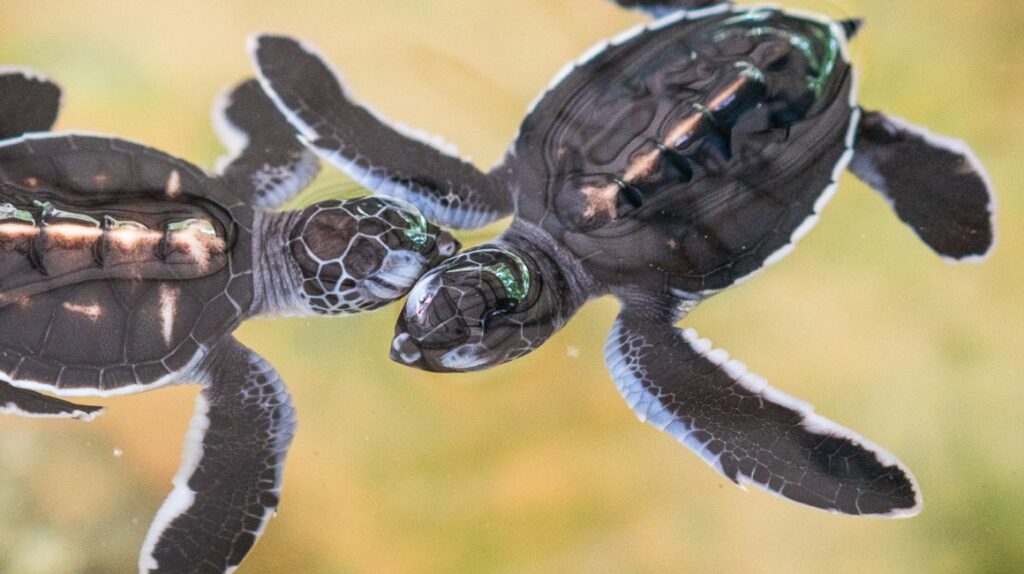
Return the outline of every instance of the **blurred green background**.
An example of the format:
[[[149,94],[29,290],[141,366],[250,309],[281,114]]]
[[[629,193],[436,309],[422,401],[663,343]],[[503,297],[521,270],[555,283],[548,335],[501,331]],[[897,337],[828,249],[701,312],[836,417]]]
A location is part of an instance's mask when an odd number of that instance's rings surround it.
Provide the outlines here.
[[[541,350],[515,363],[474,375],[428,375],[391,364],[386,355],[397,305],[373,314],[330,320],[298,319],[249,322],[238,336],[269,359],[289,383],[300,414],[300,429],[290,454],[281,509],[242,572],[1003,572],[1024,570],[1024,204],[1019,193],[1024,166],[1024,4],[1015,0],[802,0],[802,6],[838,16],[866,16],[868,24],[855,44],[865,102],[969,141],[989,169],[1000,194],[1000,241],[994,256],[980,266],[951,266],[931,254],[873,193],[848,175],[822,222],[793,255],[756,279],[711,300],[685,321],[778,386],[897,454],[916,473],[924,493],[925,511],[911,520],[889,521],[831,516],[733,487],[671,438],[635,421],[603,368],[602,346],[616,310],[613,300],[595,301]],[[254,31],[290,32],[314,43],[346,73],[357,95],[394,119],[444,135],[485,168],[503,153],[528,104],[559,67],[597,41],[644,19],[601,0],[262,0],[149,2],[102,0],[1,0],[0,63],[35,66],[64,84],[67,101],[58,127],[120,134],[210,166],[221,151],[209,123],[210,104],[223,88],[251,72],[244,39]],[[170,487],[197,388],[181,387],[103,401],[110,410],[91,424],[0,417],[0,573],[133,572],[147,526]],[[353,188],[343,177],[328,170],[302,202]],[[502,229],[498,225],[462,238],[480,242]]]

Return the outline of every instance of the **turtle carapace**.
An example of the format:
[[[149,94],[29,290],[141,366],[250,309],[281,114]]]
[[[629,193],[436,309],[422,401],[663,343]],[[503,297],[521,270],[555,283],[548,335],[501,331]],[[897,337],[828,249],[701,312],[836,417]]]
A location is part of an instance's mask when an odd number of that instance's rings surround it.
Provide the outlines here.
[[[69,133],[26,133],[49,129],[56,115],[60,89],[38,76],[17,71],[0,75],[0,125],[4,139],[0,144],[0,411],[30,416],[93,418],[99,407],[74,404],[45,393],[66,397],[107,396],[145,391],[169,384],[202,384],[175,487],[152,523],[140,557],[140,572],[224,572],[234,569],[257,540],[278,505],[284,459],[295,429],[295,415],[287,389],[271,365],[230,335],[243,319],[270,315],[334,315],[372,310],[404,296],[423,272],[457,250],[458,244],[405,202],[384,196],[324,202],[294,211],[273,211],[304,188],[319,171],[318,158],[304,148],[253,79],[229,92],[217,110],[218,128],[232,151],[215,175],[154,149],[115,138]]]
[[[369,188],[414,202],[430,219],[456,227],[476,227],[512,214],[512,225],[496,240],[464,252],[424,275],[413,289],[398,322],[392,348],[393,359],[421,369],[446,372],[486,369],[520,357],[541,345],[589,299],[611,293],[623,304],[605,347],[606,363],[621,393],[638,416],[685,444],[726,477],[819,509],[855,515],[908,516],[920,512],[921,499],[913,476],[894,456],[768,384],[694,332],[674,325],[699,303],[782,258],[814,225],[847,168],[884,196],[900,218],[940,255],[954,261],[977,260],[993,245],[993,197],[981,166],[963,143],[933,135],[912,124],[860,106],[847,44],[861,24],[777,8],[691,0],[620,0],[623,6],[644,10],[658,19],[603,42],[563,69],[530,110],[503,162],[488,173],[392,126],[353,99],[332,70],[312,49],[286,36],[258,36],[252,46],[262,85],[311,148]]]

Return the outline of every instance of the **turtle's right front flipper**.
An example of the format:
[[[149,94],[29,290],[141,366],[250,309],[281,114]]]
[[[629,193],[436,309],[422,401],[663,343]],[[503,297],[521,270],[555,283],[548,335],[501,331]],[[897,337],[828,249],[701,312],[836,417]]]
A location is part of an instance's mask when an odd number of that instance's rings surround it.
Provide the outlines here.
[[[30,417],[72,418],[84,421],[90,421],[103,411],[103,407],[77,404],[29,390],[13,386],[5,382],[0,382],[0,413],[13,414]]]
[[[26,133],[50,130],[56,120],[61,104],[61,90],[59,86],[36,72],[22,68],[0,68],[0,140],[21,136]]]
[[[710,341],[699,339],[693,330],[681,331],[673,326],[674,313],[651,313],[652,304],[637,308],[626,304],[614,326],[605,347],[606,361],[620,392],[640,419],[666,432],[693,450],[717,471],[739,485],[749,484],[793,501],[827,511],[847,514],[904,517],[919,513],[922,503],[912,474],[890,454],[851,431],[815,413],[810,406],[775,389],[720,350],[712,350]]]
[[[340,79],[320,57],[307,47],[289,37],[265,35],[254,38],[251,49],[264,88],[296,129],[320,155],[367,188],[411,202],[431,221],[454,228],[475,228],[511,214],[513,202],[505,189],[492,178],[461,158],[412,132],[394,127],[366,108],[354,102],[343,87]]]
[[[850,169],[855,175],[883,195],[903,222],[910,226],[921,239],[940,255],[955,260],[971,260],[986,257],[994,242],[994,206],[993,191],[983,168],[966,144],[958,140],[936,136],[922,128],[882,113],[865,111],[862,116]]]
[[[161,507],[149,530],[140,558],[140,572],[176,573],[220,573],[234,570],[256,542],[278,505],[284,460],[295,430],[295,413],[288,393],[277,373],[266,361],[233,339],[229,339],[213,350],[200,375],[206,386],[197,400],[195,413],[188,432],[181,466],[173,481],[174,489]]]

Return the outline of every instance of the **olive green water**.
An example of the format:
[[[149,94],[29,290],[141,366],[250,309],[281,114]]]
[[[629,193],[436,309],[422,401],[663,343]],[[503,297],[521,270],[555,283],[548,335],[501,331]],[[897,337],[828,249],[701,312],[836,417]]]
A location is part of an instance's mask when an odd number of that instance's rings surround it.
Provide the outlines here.
[[[879,197],[848,176],[820,224],[791,256],[759,277],[704,304],[687,322],[773,383],[897,454],[918,475],[926,506],[919,517],[895,522],[831,516],[731,486],[678,443],[635,420],[604,371],[601,347],[616,310],[613,301],[592,302],[538,353],[488,373],[458,376],[427,375],[394,365],[386,357],[396,308],[344,319],[253,321],[239,331],[240,338],[272,360],[289,384],[299,410],[300,428],[288,461],[282,507],[241,571],[338,573],[561,572],[1007,572],[1024,570],[1024,172],[1024,4],[1009,0],[942,2],[931,0],[813,0],[803,6],[868,19],[853,52],[862,69],[863,101],[971,142],[1000,191],[999,244],[993,257],[981,266],[951,266],[934,256],[901,225]],[[258,30],[294,33],[315,43],[346,72],[358,95],[392,118],[444,135],[485,168],[504,151],[528,103],[561,65],[597,41],[643,19],[598,0],[263,0],[154,2],[1,0],[0,62],[34,66],[61,80],[68,94],[60,128],[118,133],[211,166],[220,150],[209,123],[209,106],[220,89],[250,72],[244,37]],[[171,485],[196,388],[185,387],[102,401],[110,410],[91,424],[0,417],[0,573],[132,572],[149,522]],[[343,177],[327,171],[304,201],[353,188]],[[461,238],[475,243],[502,229],[497,225]]]

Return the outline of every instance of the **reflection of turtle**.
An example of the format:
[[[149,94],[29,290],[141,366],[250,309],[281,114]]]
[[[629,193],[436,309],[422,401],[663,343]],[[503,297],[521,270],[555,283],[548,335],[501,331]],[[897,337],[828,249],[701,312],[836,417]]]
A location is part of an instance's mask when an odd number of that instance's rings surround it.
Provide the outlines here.
[[[375,308],[403,296],[429,265],[458,248],[452,237],[426,222],[414,208],[385,197],[320,203],[302,210],[279,213],[270,211],[306,186],[318,170],[316,157],[304,150],[254,80],[238,85],[220,108],[221,131],[233,149],[215,178],[183,160],[122,140],[85,135],[33,134],[0,143],[0,405],[5,411],[32,416],[94,417],[98,408],[76,405],[39,393],[44,391],[67,396],[107,396],[148,390],[172,383],[195,382],[203,384],[174,489],[152,523],[139,563],[143,572],[221,572],[236,567],[256,540],[278,503],[284,458],[294,431],[295,417],[287,390],[271,365],[229,335],[244,319],[260,315],[352,313]],[[5,137],[50,127],[58,98],[49,98],[26,113],[16,107],[0,110]],[[9,96],[37,90],[60,94],[52,84],[4,76],[2,103],[18,102]]]
[[[662,18],[612,38],[565,68],[531,110],[504,162],[487,174],[399,129],[352,101],[324,62],[294,40],[271,36],[258,38],[252,47],[263,85],[311,147],[366,186],[413,201],[432,219],[456,227],[474,227],[514,213],[513,225],[495,241],[457,256],[424,276],[410,294],[393,343],[394,359],[433,372],[484,369],[520,357],[539,346],[591,297],[612,293],[623,305],[606,346],[606,362],[623,396],[639,416],[689,446],[724,476],[818,508],[841,513],[902,516],[918,513],[921,501],[912,476],[894,457],[854,433],[812,412],[812,407],[777,390],[692,331],[672,326],[700,302],[782,258],[815,223],[845,167],[883,194],[906,224],[940,255],[960,261],[985,255],[993,241],[991,196],[980,167],[963,143],[936,137],[896,119],[859,108],[846,45],[860,22],[837,22],[769,7],[740,7],[693,0],[621,1]]]

